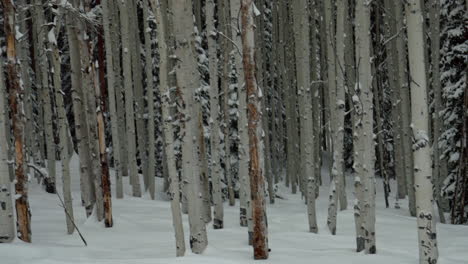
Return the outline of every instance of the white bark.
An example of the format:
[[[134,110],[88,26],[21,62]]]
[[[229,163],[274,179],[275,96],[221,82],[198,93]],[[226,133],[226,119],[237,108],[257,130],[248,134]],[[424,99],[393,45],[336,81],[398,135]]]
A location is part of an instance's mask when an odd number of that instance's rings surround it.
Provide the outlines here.
[[[124,80],[125,102],[125,107],[127,142],[128,161],[130,177],[130,181],[132,185],[133,196],[137,197],[141,197],[141,192],[140,181],[138,173],[136,157],[136,135],[135,126],[133,93],[131,60],[132,60],[130,49],[130,36],[128,6],[126,1],[118,1],[120,12],[121,28],[122,48],[123,52],[122,59]]]
[[[159,89],[161,95],[162,104],[161,108],[162,112],[163,125],[164,143],[165,153],[168,170],[169,178],[171,182],[170,188],[171,194],[171,205],[173,224],[175,230],[176,244],[176,256],[183,256],[185,252],[185,246],[184,235],[180,205],[179,178],[176,166],[175,156],[173,142],[174,144],[174,136],[172,128],[172,120],[170,116],[170,88],[168,85],[168,55],[166,41],[166,30],[159,0],[151,0],[151,6],[155,15],[158,33],[158,48],[160,56],[159,75],[160,84]]]
[[[202,201],[200,195],[201,191],[199,149],[197,137],[201,115],[200,104],[195,101],[196,91],[200,86],[200,78],[197,67],[195,45],[192,1],[180,0],[174,0],[169,4],[173,5],[171,9],[174,13],[174,32],[176,43],[176,48],[175,52],[178,59],[176,70],[177,85],[180,90],[185,107],[183,110],[184,120],[185,123],[182,129],[182,159],[183,164],[182,166],[188,201],[188,209],[190,228],[190,243],[192,252],[199,254],[203,252],[208,243],[206,229],[205,225],[202,218]]]
[[[210,114],[211,136],[211,169],[212,193],[214,208],[214,214],[213,225],[214,229],[218,229],[223,228],[223,220],[224,216],[223,203],[221,184],[221,169],[219,146],[220,148],[220,133],[219,94],[218,66],[217,49],[217,41],[216,43],[217,32],[215,26],[215,0],[207,0],[206,5],[206,18],[208,37],[209,62],[210,78]]]
[[[406,17],[408,29],[408,41],[409,67],[411,79],[410,87],[411,91],[411,115],[413,135],[413,147],[416,206],[416,211],[418,230],[420,261],[421,264],[432,264],[437,263],[438,255],[436,233],[436,229],[433,210],[433,185],[431,181],[432,176],[431,165],[431,149],[429,143],[428,130],[429,132],[428,121],[429,117],[428,108],[426,71],[424,46],[425,38],[423,32],[423,22],[421,1],[417,0],[409,0],[406,6]]]
[[[0,49],[0,243],[4,243],[13,241],[15,233],[13,212],[11,186],[9,175],[8,156],[8,147],[7,138],[5,132],[10,127],[7,124],[6,114],[7,104],[6,89],[4,72],[3,55]]]
[[[51,59],[53,70],[53,81],[56,103],[58,117],[60,157],[62,168],[63,196],[65,207],[65,215],[68,234],[72,234],[74,230],[73,220],[73,211],[71,190],[70,171],[70,158],[68,145],[69,135],[68,123],[64,101],[65,95],[62,90],[61,73],[61,62],[59,49],[57,45],[57,41],[53,42],[51,40],[56,40],[56,37],[61,28],[60,21],[55,21],[55,25],[48,34],[54,36],[53,38],[49,38],[48,46],[51,51]]]
[[[356,175],[355,180],[356,194],[358,201],[355,205],[355,215],[357,238],[357,250],[360,251],[364,249],[367,254],[376,254],[375,239],[375,180],[374,171],[375,155],[373,127],[373,99],[371,75],[371,65],[370,54],[371,50],[370,29],[370,7],[366,0],[358,0],[356,3],[356,24],[355,28],[356,58],[358,69],[357,92],[356,96],[359,98],[357,103],[360,107],[356,117],[355,132],[355,165]]]
[[[120,140],[118,126],[119,121],[118,119],[117,112],[116,97],[118,93],[116,89],[116,78],[114,70],[114,60],[112,42],[113,40],[111,32],[111,23],[116,22],[111,19],[115,18],[111,14],[110,4],[108,0],[102,3],[104,32],[106,55],[107,83],[108,91],[111,128],[113,151],[116,190],[116,198],[123,198],[123,192],[122,169],[120,151]]]
[[[309,227],[309,232],[318,233],[315,206],[315,172],[314,140],[313,129],[314,125],[312,115],[312,91],[310,85],[310,55],[309,42],[310,38],[309,19],[309,3],[305,0],[298,0],[293,3],[294,20],[295,50],[297,74],[297,79],[301,127],[300,125],[301,133],[301,169],[302,179],[307,180],[307,195]]]
[[[76,130],[75,131],[76,138],[80,163],[80,182],[82,203],[85,207],[87,216],[91,215],[94,204],[94,187],[91,183],[91,159],[89,151],[87,125],[84,119],[84,107],[83,94],[81,80],[81,67],[80,54],[77,36],[76,21],[72,16],[72,14],[66,14],[66,27],[70,53],[71,75],[72,94],[73,110]]]

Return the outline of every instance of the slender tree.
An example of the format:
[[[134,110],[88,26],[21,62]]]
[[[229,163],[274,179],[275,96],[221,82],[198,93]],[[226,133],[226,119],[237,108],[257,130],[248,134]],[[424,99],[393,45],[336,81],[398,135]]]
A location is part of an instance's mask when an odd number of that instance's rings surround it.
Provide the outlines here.
[[[407,1],[406,10],[406,17],[408,28],[408,49],[409,71],[411,78],[410,86],[411,90],[411,117],[413,137],[413,147],[414,164],[416,207],[416,212],[418,228],[420,263],[437,263],[438,255],[436,233],[436,229],[433,210],[433,185],[431,181],[432,176],[431,163],[431,149],[429,144],[428,129],[429,131],[428,122],[429,117],[428,110],[427,85],[424,46],[425,39],[423,32],[422,6],[420,1],[415,0]]]
[[[24,127],[23,104],[23,90],[20,71],[20,64],[17,58],[16,25],[15,6],[11,0],[3,0],[4,30],[6,36],[7,50],[7,59],[6,64],[7,80],[6,84],[8,88],[10,100],[9,105],[11,113],[14,139],[15,153],[15,171],[16,179],[15,190],[16,198],[15,202],[16,212],[17,234],[18,238],[29,243],[31,242],[31,215],[28,198],[28,179],[24,169]]]
[[[248,104],[247,103],[248,123],[249,145],[249,172],[251,191],[252,207],[253,229],[253,237],[254,259],[268,259],[268,247],[266,217],[265,199],[264,194],[264,177],[261,165],[263,164],[260,153],[262,151],[262,135],[260,93],[255,76],[255,66],[254,53],[255,47],[254,38],[255,34],[254,15],[254,4],[252,0],[242,0],[240,12],[241,20],[241,31],[243,54],[243,65]]]

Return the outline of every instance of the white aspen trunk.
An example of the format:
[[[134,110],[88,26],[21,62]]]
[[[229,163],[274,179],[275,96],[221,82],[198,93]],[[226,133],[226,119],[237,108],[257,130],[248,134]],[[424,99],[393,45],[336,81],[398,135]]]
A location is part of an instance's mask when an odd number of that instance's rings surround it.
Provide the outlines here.
[[[217,49],[217,43],[216,39],[217,35],[217,31],[215,25],[215,0],[207,0],[206,5],[206,16],[209,60],[210,80],[210,109],[211,141],[211,171],[212,191],[214,215],[213,224],[214,229],[219,229],[223,228],[224,222],[224,218],[223,201],[221,185],[221,169],[219,146],[220,148],[220,133],[219,94],[218,66]]]
[[[315,180],[315,159],[313,147],[314,147],[314,126],[312,114],[312,91],[310,85],[311,82],[310,77],[310,50],[309,43],[310,39],[309,18],[309,5],[307,0],[298,0],[293,3],[294,20],[295,50],[299,104],[300,117],[301,125],[300,129],[301,141],[301,169],[302,179],[307,180],[307,196],[309,227],[309,231],[314,233],[318,232],[315,208],[315,189],[316,185]]]
[[[13,196],[11,192],[11,184],[9,175],[8,156],[8,145],[6,131],[10,127],[7,124],[7,98],[5,93],[6,89],[3,64],[3,55],[0,50],[0,206],[0,243],[5,243],[13,241],[15,232],[12,200]]]
[[[326,32],[326,36],[325,38],[327,50],[327,79],[328,97],[324,99],[328,101],[328,128],[332,141],[329,151],[332,153],[332,168],[330,172],[330,179],[331,181],[329,193],[329,202],[327,224],[330,231],[333,235],[336,234],[336,230],[338,199],[337,193],[340,189],[339,178],[339,168],[338,166],[339,152],[338,148],[342,148],[339,144],[343,140],[339,140],[337,131],[341,117],[339,117],[337,101],[337,92],[336,59],[335,48],[337,44],[335,40],[335,24],[334,11],[335,1],[324,1],[324,16]]]
[[[91,215],[94,204],[94,188],[91,182],[91,165],[88,138],[87,125],[84,121],[84,107],[83,94],[81,80],[81,67],[80,54],[77,36],[76,21],[72,16],[72,14],[66,14],[66,27],[70,53],[71,75],[72,95],[73,109],[76,131],[75,129],[80,165],[80,182],[82,203],[85,207],[87,216]]]
[[[356,88],[356,94],[354,99],[361,107],[357,114],[355,128],[355,167],[356,171],[355,184],[358,201],[355,205],[355,215],[357,238],[357,251],[365,250],[366,254],[376,254],[375,239],[375,180],[374,171],[375,155],[373,127],[373,101],[370,52],[371,52],[370,27],[370,7],[365,0],[358,0],[356,3],[356,26],[355,30],[356,58],[358,69],[358,78]]]
[[[248,124],[247,117],[247,103],[246,90],[244,78],[244,71],[242,63],[242,58],[240,52],[242,53],[242,40],[240,34],[241,29],[240,26],[239,16],[241,1],[230,1],[230,20],[232,32],[232,40],[234,41],[235,67],[237,74],[237,80],[239,100],[239,110],[238,129],[240,137],[238,149],[239,153],[239,162],[240,200],[240,226],[248,226],[247,214],[249,199],[249,190],[248,166],[249,162],[248,143],[248,132],[247,128]]]
[[[171,10],[174,12],[174,32],[176,44],[176,55],[178,59],[176,70],[177,85],[182,95],[182,99],[185,106],[183,110],[184,120],[184,125],[182,129],[182,157],[183,163],[182,167],[187,194],[188,202],[188,209],[190,228],[190,243],[192,252],[198,254],[202,253],[208,244],[206,228],[202,218],[202,201],[200,196],[201,188],[199,149],[197,137],[201,115],[200,104],[195,101],[196,91],[200,86],[200,77],[197,68],[195,45],[192,1],[182,0],[175,0],[170,3],[172,6]]]
[[[130,48],[130,36],[128,6],[125,1],[118,1],[119,5],[121,25],[122,51],[123,50],[122,60],[124,80],[125,102],[125,107],[127,142],[128,162],[130,177],[130,181],[132,185],[133,196],[137,197],[141,197],[141,192],[140,181],[138,173],[136,157],[136,135],[135,126],[133,93],[131,60],[132,60]]]
[[[45,45],[46,37],[45,35],[46,31],[43,27],[46,22],[44,16],[44,12],[42,0],[34,0],[34,23],[41,28],[38,31],[38,41],[36,50],[39,54],[39,72],[35,73],[41,75],[40,80],[41,80],[40,89],[40,95],[44,116],[44,126],[47,157],[47,164],[48,178],[46,178],[44,184],[48,193],[56,193],[56,186],[55,149],[56,151],[53,132],[52,105],[49,90],[49,74],[48,76],[49,63],[47,59],[47,54],[48,52]]]
[[[410,108],[411,104],[410,100],[409,81],[406,69],[407,69],[407,54],[404,36],[400,33],[397,39],[398,67],[398,72],[400,84],[399,83],[400,90],[401,102],[400,107],[401,105],[402,133],[403,154],[405,162],[405,172],[409,205],[409,209],[411,216],[416,216],[415,197],[414,180],[413,163],[414,165],[412,145],[412,137],[410,123],[410,118],[411,112]],[[401,2],[395,0],[395,19],[397,23],[397,30],[403,30],[404,26],[404,22],[403,7]]]
[[[113,41],[111,29],[111,24],[116,21],[113,21],[114,16],[111,15],[110,1],[103,1],[102,4],[104,33],[106,54],[107,83],[108,87],[109,107],[111,126],[112,141],[113,149],[114,167],[116,182],[115,180],[117,198],[123,198],[123,192],[122,169],[120,151],[120,140],[118,128],[119,119],[117,113],[116,96],[118,92],[116,88],[116,74],[114,70],[114,60],[112,42]]]
[[[433,206],[433,190],[431,164],[431,149],[429,144],[428,129],[429,131],[428,122],[429,117],[428,110],[426,68],[424,56],[425,42],[423,31],[422,6],[420,0],[409,0],[406,6],[406,18],[408,29],[408,53],[409,67],[411,79],[410,87],[411,91],[411,125],[413,132],[413,146],[415,186],[416,206],[419,246],[420,260],[419,264],[432,264],[437,263],[438,255],[436,233],[436,227],[434,219]]]
[[[4,32],[6,37],[7,59],[6,64],[7,80],[6,87],[8,87],[10,97],[9,108],[11,112],[14,135],[15,157],[15,173],[16,177],[15,188],[15,198],[17,237],[27,243],[31,243],[31,215],[28,198],[28,177],[25,173],[24,167],[24,152],[23,148],[24,136],[24,118],[22,96],[23,90],[20,71],[20,63],[17,58],[17,48],[16,21],[14,5],[11,0],[3,0],[2,3],[4,20]],[[7,236],[5,240],[9,241],[11,239],[9,235],[10,230],[10,224],[6,223],[5,227],[9,230],[5,230]],[[2,197],[8,192],[9,187],[1,186]],[[4,165],[4,153],[1,161]],[[8,178],[2,174],[2,179]],[[3,65],[0,61],[1,68],[3,71]],[[4,110],[0,110],[3,114]],[[3,106],[1,109],[5,109]],[[7,217],[11,217],[9,214]]]
[[[156,148],[155,137],[155,111],[154,107],[155,103],[154,94],[153,67],[153,60],[151,44],[151,33],[149,25],[149,19],[150,19],[148,2],[143,0],[143,16],[144,28],[145,48],[146,62],[145,66],[146,78],[147,91],[148,105],[148,158],[145,165],[142,161],[142,166],[146,166],[147,176],[148,180],[147,184],[148,188],[148,192],[153,200],[155,199],[155,168],[156,164],[155,155]]]
[[[48,33],[48,42],[49,50],[51,50],[51,59],[53,70],[53,83],[56,101],[57,112],[58,116],[59,138],[60,156],[62,169],[63,195],[66,224],[68,234],[72,234],[74,230],[73,220],[74,221],[71,190],[70,167],[70,160],[68,140],[69,132],[64,99],[65,95],[62,90],[61,73],[61,66],[60,51],[58,47],[56,37],[60,31],[61,24],[56,16],[57,22],[56,20],[54,26]]]
[[[166,43],[166,25],[165,25],[159,0],[151,0],[151,6],[155,15],[158,32],[158,48],[160,57],[159,74],[159,78],[160,82],[159,89],[161,96],[162,104],[161,108],[162,112],[164,141],[164,145],[168,170],[169,178],[171,182],[170,188],[171,194],[171,205],[173,224],[175,232],[176,244],[176,256],[183,256],[185,253],[185,245],[180,204],[179,179],[178,173],[176,167],[176,163],[174,149],[174,136],[172,126],[172,119],[170,115],[170,88],[168,84],[168,51]]]

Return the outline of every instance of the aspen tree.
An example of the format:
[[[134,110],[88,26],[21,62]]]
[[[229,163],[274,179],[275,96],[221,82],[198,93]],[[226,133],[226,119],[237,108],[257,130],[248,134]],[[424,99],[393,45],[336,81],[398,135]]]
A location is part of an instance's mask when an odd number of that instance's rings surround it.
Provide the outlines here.
[[[168,59],[169,59],[166,41],[166,28],[165,21],[163,18],[160,0],[151,0],[150,4],[155,15],[158,33],[158,50],[160,55],[159,76],[160,83],[159,86],[159,90],[162,97],[162,107],[161,105],[163,123],[164,145],[168,170],[169,178],[171,182],[170,186],[171,198],[171,205],[173,224],[175,232],[176,244],[176,256],[183,256],[185,253],[185,245],[180,204],[179,179],[178,173],[176,167],[174,148],[174,136],[172,126],[172,119],[170,115],[170,88],[168,84]]]
[[[124,81],[125,103],[125,112],[127,140],[127,145],[130,180],[132,187],[133,196],[137,197],[141,197],[141,192],[140,181],[138,173],[136,157],[136,138],[134,108],[134,101],[132,79],[132,70],[131,66],[132,56],[130,48],[131,43],[130,40],[129,15],[128,11],[129,11],[128,3],[125,1],[118,1],[120,13],[122,49],[122,60]]]
[[[300,117],[301,125],[300,129],[301,143],[301,172],[302,178],[307,182],[307,196],[309,227],[309,232],[317,233],[317,224],[315,208],[315,189],[316,185],[315,180],[315,159],[313,147],[314,147],[314,126],[312,114],[312,91],[310,85],[310,50],[309,43],[310,39],[309,18],[309,6],[306,0],[297,0],[292,5],[294,16],[295,55],[296,57],[297,79]]]
[[[205,223],[202,218],[202,202],[199,194],[201,190],[201,184],[199,158],[199,147],[197,138],[201,114],[200,103],[195,101],[196,91],[200,86],[200,77],[197,68],[196,58],[192,1],[180,0],[174,0],[170,2],[172,11],[174,12],[174,33],[176,44],[175,54],[178,60],[175,68],[178,88],[182,94],[184,123],[182,130],[183,137],[182,154],[182,167],[187,194],[190,229],[190,243],[192,252],[199,254],[203,252],[208,243]]]
[[[213,225],[214,229],[219,229],[223,228],[224,218],[223,200],[222,196],[221,181],[221,176],[220,145],[220,126],[219,91],[217,47],[217,36],[218,36],[215,25],[215,12],[216,8],[215,4],[215,0],[206,0],[206,17],[208,40],[209,66],[210,74],[210,106],[211,144],[211,170],[212,190],[214,213]]]
[[[355,180],[356,194],[358,201],[355,205],[355,215],[357,239],[357,252],[364,250],[368,254],[376,254],[375,239],[375,182],[374,169],[375,155],[373,127],[373,99],[371,75],[371,62],[370,58],[371,44],[369,30],[370,32],[370,7],[365,0],[358,0],[355,7],[356,11],[355,37],[356,53],[356,64],[358,68],[358,78],[356,86],[356,94],[354,100],[360,107],[355,125],[355,156],[354,165],[356,173]]]
[[[416,201],[416,211],[418,230],[420,264],[432,264],[437,263],[438,255],[436,233],[436,229],[433,210],[433,191],[431,163],[431,149],[429,144],[428,129],[429,131],[428,122],[429,117],[428,110],[427,86],[424,44],[422,9],[421,2],[417,0],[409,0],[406,5],[406,18],[408,29],[408,51],[409,71],[411,78],[410,86],[411,92],[411,119],[412,125],[414,168],[415,191]]]
[[[60,52],[57,41],[57,35],[59,34],[61,26],[61,21],[59,20],[59,16],[55,16],[53,26],[48,33],[48,42],[49,50],[51,50],[50,59],[53,71],[53,83],[56,102],[56,107],[58,116],[59,138],[59,150],[62,169],[63,195],[65,215],[68,234],[72,234],[75,228],[73,224],[73,212],[71,188],[70,167],[70,160],[68,140],[69,136],[69,129],[65,105],[65,95],[62,90],[61,73],[61,63]]]

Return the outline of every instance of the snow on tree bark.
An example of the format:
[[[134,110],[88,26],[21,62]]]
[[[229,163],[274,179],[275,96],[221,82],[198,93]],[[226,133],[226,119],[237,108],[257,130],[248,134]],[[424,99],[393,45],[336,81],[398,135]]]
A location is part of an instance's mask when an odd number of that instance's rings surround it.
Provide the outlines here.
[[[297,79],[300,117],[301,125],[300,129],[301,143],[301,173],[304,183],[307,187],[307,196],[309,227],[309,231],[314,233],[318,232],[315,208],[315,176],[314,137],[314,125],[312,115],[312,91],[310,85],[310,52],[309,43],[310,39],[309,19],[309,6],[306,0],[299,0],[293,2],[294,21],[295,51],[297,74]]]
[[[213,226],[215,230],[223,228],[224,222],[224,216],[223,201],[221,183],[221,169],[220,152],[219,148],[221,143],[220,138],[220,126],[219,91],[217,47],[217,33],[215,25],[215,12],[216,8],[214,0],[208,0],[206,3],[206,16],[209,59],[210,81],[210,105],[211,145],[211,170],[212,192],[214,212]]]
[[[31,242],[31,215],[28,198],[28,179],[24,169],[24,152],[23,148],[24,140],[24,128],[23,97],[23,90],[20,72],[20,63],[17,59],[16,26],[15,9],[12,0],[3,0],[4,30],[6,38],[7,56],[6,66],[7,78],[6,86],[8,87],[10,99],[9,106],[11,111],[15,148],[15,173],[16,177],[15,190],[16,199],[15,202],[16,212],[17,234],[18,238],[29,243]]]
[[[406,18],[408,29],[408,49],[409,71],[411,78],[410,86],[411,92],[411,117],[413,137],[414,172],[416,205],[416,212],[418,231],[420,264],[433,264],[437,263],[438,255],[436,233],[436,229],[433,211],[433,191],[431,163],[431,149],[429,144],[428,131],[429,130],[428,123],[429,116],[428,111],[428,107],[426,70],[424,48],[424,41],[422,11],[421,1],[416,0],[409,0],[406,5]]]
[[[161,95],[162,106],[161,107],[163,123],[164,145],[170,182],[171,202],[171,209],[176,241],[176,256],[182,256],[185,254],[185,245],[180,204],[179,177],[177,170],[174,149],[174,136],[172,126],[172,119],[170,115],[170,88],[168,84],[168,59],[169,59],[166,41],[166,27],[161,8],[161,4],[159,0],[151,0],[150,3],[155,16],[158,32],[158,49],[160,57],[159,74],[160,85],[159,86],[159,91]]]
[[[187,194],[190,229],[190,245],[193,253],[199,254],[204,251],[208,243],[205,223],[203,222],[202,215],[201,185],[200,170],[199,147],[197,137],[199,134],[199,124],[201,116],[200,103],[195,100],[197,90],[200,86],[200,77],[197,69],[194,27],[192,1],[180,0],[175,0],[170,3],[172,6],[171,10],[174,12],[174,33],[176,44],[175,54],[178,60],[175,69],[177,81],[177,85],[182,95],[182,99],[185,106],[182,111],[184,116],[184,123],[182,127],[183,140],[182,151],[182,167]]]

